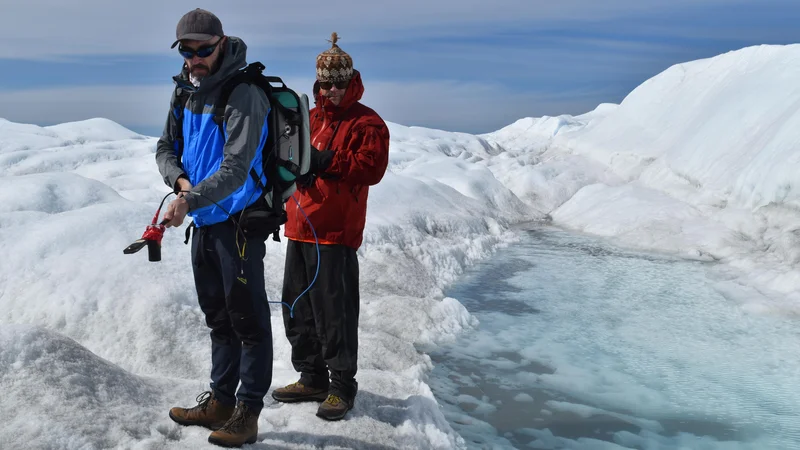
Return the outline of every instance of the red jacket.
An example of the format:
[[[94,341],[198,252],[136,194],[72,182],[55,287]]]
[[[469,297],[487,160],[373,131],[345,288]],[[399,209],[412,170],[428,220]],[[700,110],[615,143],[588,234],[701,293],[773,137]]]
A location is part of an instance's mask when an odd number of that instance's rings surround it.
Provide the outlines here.
[[[298,185],[298,191],[294,194],[314,228],[320,244],[339,244],[358,249],[363,239],[369,186],[377,184],[382,178],[387,168],[390,137],[388,127],[376,112],[360,103],[364,90],[359,72],[355,71],[340,105],[335,106],[326,98],[320,96],[317,82],[314,86],[315,107],[310,110],[311,144],[319,150],[333,150],[334,154],[331,165],[325,172],[332,177],[317,177],[315,184],[305,188]],[[315,242],[311,228],[294,200],[289,199],[286,205],[288,221],[285,225],[285,236],[290,239],[306,242]]]

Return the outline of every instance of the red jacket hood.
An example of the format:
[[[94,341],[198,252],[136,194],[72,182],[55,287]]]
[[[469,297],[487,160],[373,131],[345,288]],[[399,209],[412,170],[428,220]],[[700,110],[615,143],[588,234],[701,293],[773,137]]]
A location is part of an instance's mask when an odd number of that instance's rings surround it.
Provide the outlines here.
[[[338,106],[333,104],[327,98],[323,97],[319,94],[319,81],[316,81],[313,87],[313,93],[315,100],[315,105],[322,108],[325,111],[335,116],[340,114],[357,102],[361,100],[364,92],[364,88],[359,71],[355,70],[343,98]]]

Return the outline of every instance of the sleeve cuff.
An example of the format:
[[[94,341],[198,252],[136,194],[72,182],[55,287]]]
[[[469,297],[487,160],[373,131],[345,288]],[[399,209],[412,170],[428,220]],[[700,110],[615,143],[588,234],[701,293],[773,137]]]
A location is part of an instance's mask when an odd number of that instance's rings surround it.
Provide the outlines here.
[[[185,194],[184,199],[186,200],[189,207],[189,211],[193,211],[199,208],[200,196],[194,193],[189,193]]]
[[[177,182],[179,178],[184,177],[188,179],[188,177],[181,169],[177,169],[168,174],[169,187],[170,186],[174,192],[177,188]]]

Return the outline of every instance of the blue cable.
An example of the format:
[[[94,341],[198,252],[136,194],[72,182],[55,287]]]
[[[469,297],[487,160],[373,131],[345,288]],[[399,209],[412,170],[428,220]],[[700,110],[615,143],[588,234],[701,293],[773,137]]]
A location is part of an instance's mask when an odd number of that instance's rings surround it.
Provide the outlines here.
[[[298,201],[294,195],[292,195],[292,199],[294,200],[310,227],[314,236],[316,249],[317,253],[317,265],[315,275],[312,281],[309,285],[295,300],[291,306],[284,302],[268,302],[271,303],[279,303],[287,306],[290,310],[290,317],[293,318],[293,310],[296,304],[302,296],[306,294],[311,288],[314,284],[317,278],[319,273],[320,261],[320,255],[319,244],[317,236],[314,228],[308,217]]]

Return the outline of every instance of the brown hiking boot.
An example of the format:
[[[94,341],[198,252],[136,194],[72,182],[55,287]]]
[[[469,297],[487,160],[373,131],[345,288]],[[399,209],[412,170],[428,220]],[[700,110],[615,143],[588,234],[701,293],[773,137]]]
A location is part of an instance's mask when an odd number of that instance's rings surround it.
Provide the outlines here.
[[[320,402],[325,400],[327,396],[327,389],[324,389],[308,387],[299,382],[295,382],[282,388],[275,389],[272,394],[272,396],[276,401],[290,403],[299,402],[316,401]]]
[[[326,399],[320,406],[316,414],[319,417],[326,420],[333,421],[341,420],[353,406],[352,402],[344,399],[335,395],[331,394]]]
[[[258,419],[260,412],[251,410],[247,405],[240,401],[230,419],[219,429],[210,434],[208,441],[213,444],[225,447],[240,447],[245,444],[251,444],[256,442],[258,430]]]
[[[172,408],[169,412],[169,417],[179,424],[187,426],[194,425],[202,426],[210,429],[215,430],[223,426],[233,414],[234,410],[234,406],[227,406],[220,403],[214,396],[212,392],[207,391],[200,394],[196,399],[199,404],[194,407],[189,409],[177,407]]]

